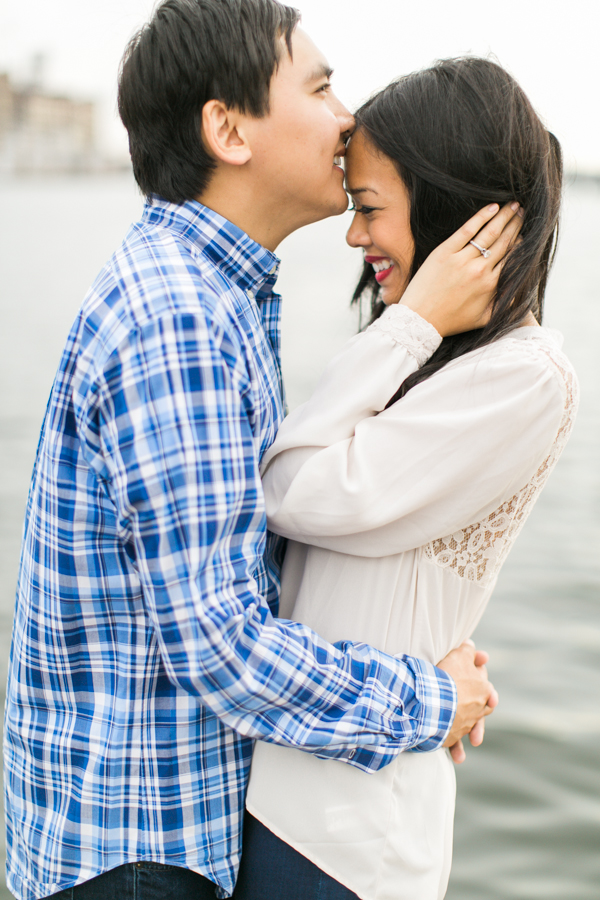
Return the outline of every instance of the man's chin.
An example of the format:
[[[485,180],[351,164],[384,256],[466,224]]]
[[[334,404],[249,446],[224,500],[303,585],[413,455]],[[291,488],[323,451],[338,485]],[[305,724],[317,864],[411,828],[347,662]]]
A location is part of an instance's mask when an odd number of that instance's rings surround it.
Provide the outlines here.
[[[315,217],[314,221],[321,220],[327,218],[341,215],[348,210],[349,203],[347,194],[343,191],[338,195],[332,195],[327,203],[322,203],[320,209]]]
[[[347,195],[344,195],[344,198],[338,204],[335,210],[330,215],[337,216],[341,215],[346,212],[347,212],[349,207],[349,203]]]

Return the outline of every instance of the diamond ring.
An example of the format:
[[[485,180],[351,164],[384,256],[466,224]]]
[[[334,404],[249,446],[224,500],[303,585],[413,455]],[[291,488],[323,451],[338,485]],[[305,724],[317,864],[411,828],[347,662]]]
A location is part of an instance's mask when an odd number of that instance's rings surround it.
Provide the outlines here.
[[[490,250],[482,247],[473,240],[470,240],[469,243],[479,250],[483,257],[487,259],[490,255]]]

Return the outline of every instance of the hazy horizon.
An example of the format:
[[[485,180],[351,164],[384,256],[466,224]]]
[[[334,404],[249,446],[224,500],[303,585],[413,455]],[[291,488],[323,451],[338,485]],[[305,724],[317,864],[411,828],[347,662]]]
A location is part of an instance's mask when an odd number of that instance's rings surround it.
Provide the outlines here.
[[[600,22],[600,7],[592,0],[572,0],[568,16],[551,10],[543,0],[506,0],[500,7],[457,0],[451,5],[441,0],[432,0],[428,5],[402,4],[394,0],[372,0],[366,12],[363,0],[345,0],[343,7],[333,0],[298,0],[304,26],[335,67],[334,87],[339,97],[351,109],[372,92],[399,75],[430,64],[434,59],[465,54],[491,55],[515,75],[545,121],[564,146],[566,169],[600,173],[600,117],[594,114],[600,87],[600,57],[596,48]],[[40,53],[44,58],[44,88],[99,103],[98,128],[102,149],[116,156],[126,156],[126,137],[115,111],[116,83],[119,61],[128,40],[150,15],[155,4],[149,0],[105,0],[104,4],[84,3],[79,0],[30,0],[26,5],[4,2],[0,8],[0,69],[20,81],[30,78],[33,58]]]

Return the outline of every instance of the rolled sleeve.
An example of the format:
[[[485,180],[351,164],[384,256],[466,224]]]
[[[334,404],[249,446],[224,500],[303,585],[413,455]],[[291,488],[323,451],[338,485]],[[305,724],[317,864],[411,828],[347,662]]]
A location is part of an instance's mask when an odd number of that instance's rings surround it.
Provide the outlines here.
[[[325,751],[317,754],[320,758],[339,760],[367,772],[375,772],[390,763],[400,750],[411,750],[419,752],[430,752],[440,749],[446,741],[456,714],[457,704],[457,690],[454,680],[444,671],[421,659],[405,655],[400,658],[406,668],[405,680],[407,706],[402,710],[409,715],[402,718],[404,734],[396,747],[384,746],[360,746],[340,751]]]

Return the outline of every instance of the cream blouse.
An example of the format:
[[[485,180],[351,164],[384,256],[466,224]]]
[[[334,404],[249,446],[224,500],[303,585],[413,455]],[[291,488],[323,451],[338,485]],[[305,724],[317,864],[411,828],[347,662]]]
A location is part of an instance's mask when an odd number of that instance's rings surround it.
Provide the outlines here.
[[[282,578],[281,616],[302,622],[332,642],[344,639],[365,642],[394,655],[408,653],[435,663],[471,635],[485,608],[501,566],[569,436],[577,405],[577,383],[572,367],[560,350],[560,335],[539,327],[520,327],[493,344],[459,357],[387,409],[385,405],[401,383],[430,357],[442,340],[433,327],[405,306],[395,305],[364,333],[353,338],[328,367],[311,399],[287,417],[262,465],[269,529],[290,538]],[[440,900],[445,894],[450,870],[455,788],[453,765],[447,751],[400,754],[388,767],[369,775],[349,765],[272,744],[256,744],[246,807],[269,829],[364,900]]]

